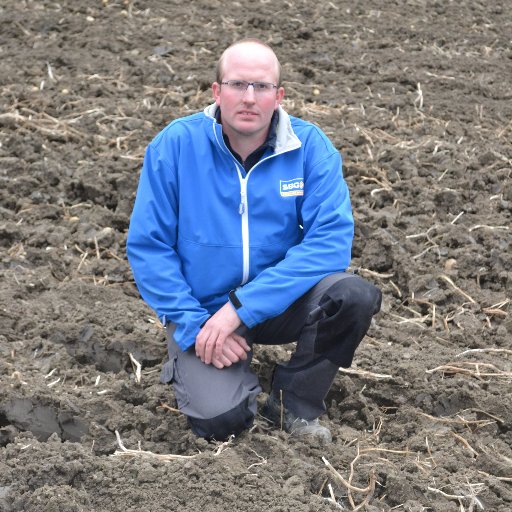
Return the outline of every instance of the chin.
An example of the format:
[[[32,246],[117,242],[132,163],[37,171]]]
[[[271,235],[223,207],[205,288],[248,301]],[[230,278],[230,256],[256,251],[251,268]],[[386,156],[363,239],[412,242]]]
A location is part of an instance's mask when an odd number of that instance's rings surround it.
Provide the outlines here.
[[[260,131],[261,127],[257,126],[253,126],[255,125],[251,123],[248,127],[248,123],[240,123],[242,124],[238,124],[234,127],[237,132],[244,135],[251,135],[256,133]]]

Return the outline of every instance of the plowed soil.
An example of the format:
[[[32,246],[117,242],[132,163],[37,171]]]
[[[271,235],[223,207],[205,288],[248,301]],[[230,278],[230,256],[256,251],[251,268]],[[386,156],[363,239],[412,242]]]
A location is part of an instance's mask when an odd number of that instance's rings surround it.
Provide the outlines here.
[[[512,17],[509,2],[398,0],[386,2],[306,0],[90,1],[3,0],[0,14],[0,510],[5,512],[152,511],[174,510],[231,511],[403,510],[408,511],[512,511],[512,180]],[[345,175],[351,191],[357,224],[352,268],[384,291],[384,303],[348,372],[341,370],[329,395],[326,421],[335,439],[330,446],[296,441],[258,416],[254,429],[223,446],[196,439],[175,407],[173,389],[159,383],[159,371],[166,354],[164,332],[153,312],[140,299],[125,256],[126,233],[145,146],[170,120],[200,110],[210,102],[215,60],[229,43],[247,35],[270,41],[283,64],[287,111],[319,124],[343,154]],[[290,347],[256,349],[254,364],[267,391],[273,360],[285,358]],[[191,456],[177,459],[157,458],[155,454]],[[152,453],[122,452],[115,431],[126,449]],[[130,356],[143,366],[139,377]]]

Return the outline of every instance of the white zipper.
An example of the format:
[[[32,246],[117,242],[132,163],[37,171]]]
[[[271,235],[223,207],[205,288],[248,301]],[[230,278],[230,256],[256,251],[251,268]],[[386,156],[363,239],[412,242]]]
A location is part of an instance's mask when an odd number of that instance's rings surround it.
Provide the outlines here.
[[[241,215],[242,231],[242,240],[243,262],[243,268],[241,286],[245,284],[249,279],[249,217],[248,212],[247,189],[248,174],[244,179],[238,166],[236,166],[240,182],[240,197],[239,214]]]
[[[288,150],[285,150],[268,156],[257,162],[249,171],[244,178],[240,170],[238,163],[234,157],[235,166],[239,179],[241,188],[240,193],[241,198],[239,206],[239,214],[241,215],[242,227],[242,240],[243,262],[242,280],[240,286],[242,286],[248,282],[249,278],[249,267],[250,263],[249,252],[249,219],[247,193],[247,183],[250,175],[255,168],[263,162]],[[224,151],[224,148],[217,136],[215,128],[215,122],[214,120],[213,127],[215,138],[219,147]]]
[[[250,266],[249,227],[249,214],[248,210],[247,187],[249,176],[258,165],[267,160],[275,156],[275,153],[257,162],[249,171],[244,178],[237,162],[235,165],[239,178],[241,187],[240,194],[241,198],[239,206],[239,214],[241,215],[242,227],[242,239],[243,263],[242,280],[240,286],[242,286],[247,283],[249,279]]]

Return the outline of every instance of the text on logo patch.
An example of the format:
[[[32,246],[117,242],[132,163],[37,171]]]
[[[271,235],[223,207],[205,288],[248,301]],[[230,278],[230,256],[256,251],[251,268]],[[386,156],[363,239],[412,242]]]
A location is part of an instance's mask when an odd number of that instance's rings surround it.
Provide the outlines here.
[[[304,196],[304,183],[302,178],[295,178],[295,179],[283,181],[284,180],[280,180],[280,194],[282,197],[295,196]]]

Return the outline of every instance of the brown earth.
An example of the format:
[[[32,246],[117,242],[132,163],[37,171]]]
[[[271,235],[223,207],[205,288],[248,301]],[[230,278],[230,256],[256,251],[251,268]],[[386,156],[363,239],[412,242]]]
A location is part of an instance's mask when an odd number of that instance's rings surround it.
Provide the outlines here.
[[[0,251],[0,510],[7,512],[150,511],[172,510],[235,511],[398,510],[410,511],[512,511],[512,318],[511,178],[512,158],[512,17],[509,2],[398,0],[388,2],[304,0],[176,1],[56,1],[4,0],[0,9]],[[340,372],[328,398],[328,424],[335,438],[331,446],[303,443],[257,419],[255,429],[221,448],[194,438],[175,406],[172,390],[158,382],[158,372],[165,355],[164,331],[137,294],[125,256],[126,233],[144,147],[172,119],[202,109],[209,101],[214,62],[227,43],[244,36],[257,36],[273,44],[284,66],[287,111],[318,123],[342,152],[357,222],[352,268],[380,286],[386,300],[357,354],[352,373]],[[287,347],[256,349],[255,366],[267,388],[273,360],[286,356]],[[193,457],[179,460],[118,456],[117,430],[127,448]],[[137,383],[129,354],[142,364],[141,383]],[[340,473],[342,481],[323,463],[322,456]]]

